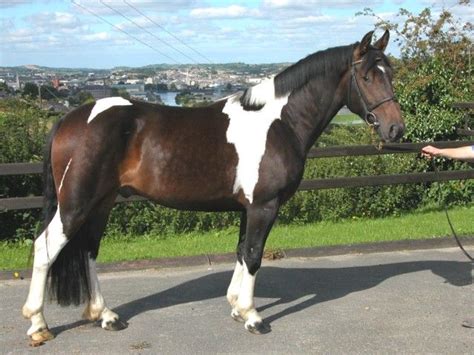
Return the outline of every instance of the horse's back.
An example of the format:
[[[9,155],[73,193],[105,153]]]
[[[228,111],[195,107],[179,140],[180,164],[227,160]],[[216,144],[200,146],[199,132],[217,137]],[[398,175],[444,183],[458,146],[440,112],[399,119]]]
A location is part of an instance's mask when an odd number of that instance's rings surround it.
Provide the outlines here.
[[[233,209],[237,206],[233,200],[233,182],[235,178],[235,168],[238,159],[235,150],[226,140],[228,121],[222,113],[222,104],[218,103],[205,107],[193,109],[162,106],[154,106],[138,103],[140,113],[136,118],[136,130],[129,142],[126,156],[121,165],[120,181],[122,186],[130,186],[139,193],[154,199],[163,204],[178,208],[209,209],[211,205],[226,209]]]

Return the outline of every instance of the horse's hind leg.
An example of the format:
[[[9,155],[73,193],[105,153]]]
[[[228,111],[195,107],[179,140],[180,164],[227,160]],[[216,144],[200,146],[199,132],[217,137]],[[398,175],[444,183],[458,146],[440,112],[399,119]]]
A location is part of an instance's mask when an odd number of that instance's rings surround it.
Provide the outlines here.
[[[61,250],[66,244],[69,241],[64,233],[63,225],[61,221],[59,208],[50,223],[40,236],[35,240],[34,247],[34,262],[29,293],[25,304],[22,310],[24,317],[30,319],[32,324],[27,333],[35,341],[44,341],[52,339],[53,335],[49,331],[43,315],[43,308],[47,278],[49,269]]]
[[[271,329],[263,321],[256,309],[254,303],[254,290],[257,270],[259,270],[266,240],[277,214],[280,202],[276,199],[263,204],[252,204],[247,209],[247,218],[246,233],[242,251],[242,265],[240,291],[232,314],[234,318],[242,318],[245,322],[245,328],[249,331],[255,334],[267,333]]]
[[[83,313],[83,318],[92,321],[96,321],[101,320],[101,327],[107,330],[120,330],[125,328],[127,325],[119,320],[119,316],[108,308],[102,295],[96,269],[96,257],[97,259],[101,239],[105,230],[109,215],[114,203],[116,195],[114,194],[103,200],[103,201],[98,207],[93,210],[85,224],[89,238],[89,267],[90,289],[90,299]]]

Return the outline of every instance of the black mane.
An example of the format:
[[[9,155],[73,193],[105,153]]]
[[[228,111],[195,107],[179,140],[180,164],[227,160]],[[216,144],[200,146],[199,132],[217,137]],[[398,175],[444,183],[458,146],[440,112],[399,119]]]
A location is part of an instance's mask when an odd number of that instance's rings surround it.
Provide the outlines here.
[[[317,76],[326,75],[334,75],[336,81],[342,70],[350,66],[352,59],[353,51],[358,42],[354,44],[326,49],[312,54],[285,69],[274,77],[275,97],[281,97],[295,90],[300,88],[304,85],[311,79]],[[253,91],[254,87],[250,87],[243,92],[239,99],[244,110],[251,111],[255,111],[259,110],[265,106],[265,101],[256,102]]]
[[[274,80],[275,90],[275,96],[279,97],[283,96],[296,89],[298,89],[308,82],[313,77],[324,74],[340,75],[341,68],[348,68],[352,60],[353,50],[358,43],[354,44],[331,48],[321,51],[312,54],[294,64],[275,76]]]

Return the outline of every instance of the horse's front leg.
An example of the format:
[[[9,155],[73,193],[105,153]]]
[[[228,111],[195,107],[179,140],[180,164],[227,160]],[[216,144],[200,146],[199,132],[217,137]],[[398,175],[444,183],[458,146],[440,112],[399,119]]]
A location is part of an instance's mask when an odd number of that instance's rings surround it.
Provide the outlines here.
[[[254,290],[257,271],[259,270],[266,240],[277,214],[279,206],[278,200],[276,199],[264,204],[254,204],[248,207],[247,212],[247,221],[245,237],[242,250],[242,260],[241,265],[238,261],[231,284],[240,280],[240,290],[232,312],[233,319],[242,319],[245,323],[245,328],[252,333],[257,334],[262,334],[270,331],[269,325],[265,324],[255,308],[254,299]]]
[[[227,299],[232,308],[231,316],[237,321],[243,321],[243,320],[235,309],[240,291],[242,279],[243,266],[242,257],[244,243],[247,223],[246,220],[246,211],[243,211],[241,217],[240,226],[239,239],[237,247],[237,260],[234,271],[231,281],[227,290]]]

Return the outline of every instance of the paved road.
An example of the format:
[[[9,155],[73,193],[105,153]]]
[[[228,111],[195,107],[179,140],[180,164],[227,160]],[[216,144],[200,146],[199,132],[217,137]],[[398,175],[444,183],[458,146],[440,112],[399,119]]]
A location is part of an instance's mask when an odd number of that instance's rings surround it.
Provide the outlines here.
[[[229,264],[182,268],[100,274],[103,291],[109,304],[129,323],[129,327],[121,332],[107,332],[93,324],[79,321],[82,309],[47,305],[46,315],[56,339],[38,348],[29,348],[25,332],[29,323],[21,318],[20,310],[27,293],[28,281],[0,281],[0,288],[0,353],[135,353],[174,353],[442,353],[457,354],[474,352],[474,329],[460,327],[463,318],[474,315],[473,269],[456,248],[435,250],[336,256],[313,258],[292,258],[264,263],[257,284],[256,301],[261,313],[271,324],[273,331],[267,335],[257,336],[244,331],[242,324],[234,322],[229,316],[230,310],[224,296],[233,265]]]

